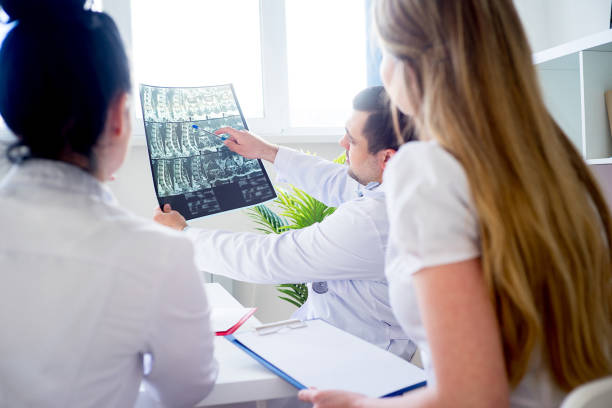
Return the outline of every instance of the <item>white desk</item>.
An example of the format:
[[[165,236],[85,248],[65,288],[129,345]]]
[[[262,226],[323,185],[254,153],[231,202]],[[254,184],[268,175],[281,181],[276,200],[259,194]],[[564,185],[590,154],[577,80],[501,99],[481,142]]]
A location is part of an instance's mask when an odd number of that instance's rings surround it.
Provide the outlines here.
[[[219,375],[212,392],[196,406],[202,407],[251,401],[263,401],[272,399],[292,397],[296,395],[298,390],[259,364],[254,359],[222,337],[218,336],[215,339],[215,356],[219,364]],[[209,303],[214,307],[241,307],[240,303],[235,299],[218,283],[206,283],[205,288]],[[253,315],[238,331],[251,329],[260,323]],[[265,406],[265,404],[258,404],[258,406]]]

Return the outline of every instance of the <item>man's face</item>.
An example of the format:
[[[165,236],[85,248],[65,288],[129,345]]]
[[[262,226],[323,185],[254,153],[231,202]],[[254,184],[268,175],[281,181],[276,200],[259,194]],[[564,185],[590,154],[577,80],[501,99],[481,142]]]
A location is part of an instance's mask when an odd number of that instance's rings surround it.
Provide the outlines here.
[[[369,112],[353,111],[352,115],[346,123],[346,132],[339,144],[346,149],[347,162],[349,166],[349,175],[363,185],[366,185],[371,182],[382,182],[382,177],[383,167],[379,161],[379,154],[371,154],[368,149],[368,142],[363,132],[365,124],[370,114]]]

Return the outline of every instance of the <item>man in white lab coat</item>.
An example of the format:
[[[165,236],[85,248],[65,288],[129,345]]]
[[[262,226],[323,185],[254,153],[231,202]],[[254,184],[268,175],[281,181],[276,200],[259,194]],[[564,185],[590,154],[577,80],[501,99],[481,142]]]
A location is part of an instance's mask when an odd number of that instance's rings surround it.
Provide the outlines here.
[[[230,134],[224,143],[231,150],[247,158],[259,158],[273,163],[278,175],[278,181],[288,182],[328,205],[338,207],[336,211],[321,222],[299,230],[291,230],[280,235],[218,231],[188,227],[183,217],[166,205],[163,212],[158,209],[154,218],[157,222],[184,231],[193,239],[196,251],[196,263],[201,270],[248,282],[265,284],[307,282],[309,290],[308,300],[293,316],[301,319],[320,318],[342,329],[407,359],[411,359],[416,347],[404,334],[394,316],[389,303],[387,283],[384,272],[384,262],[389,228],[386,212],[384,191],[381,185],[383,172],[388,161],[398,149],[391,112],[386,93],[382,87],[371,87],[360,92],[353,100],[353,112],[346,124],[346,133],[339,143],[346,151],[348,165],[339,165],[321,158],[271,144],[250,133],[229,128],[218,129],[217,134]],[[405,117],[397,111],[400,126],[411,132]]]

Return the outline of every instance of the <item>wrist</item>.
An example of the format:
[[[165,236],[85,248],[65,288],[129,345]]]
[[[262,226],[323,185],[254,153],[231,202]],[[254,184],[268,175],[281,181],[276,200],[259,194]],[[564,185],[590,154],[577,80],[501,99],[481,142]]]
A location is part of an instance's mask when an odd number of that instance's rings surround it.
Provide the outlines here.
[[[265,160],[271,163],[274,163],[278,152],[279,150],[279,146],[277,145],[272,145],[272,144],[266,149],[266,153],[261,157]]]

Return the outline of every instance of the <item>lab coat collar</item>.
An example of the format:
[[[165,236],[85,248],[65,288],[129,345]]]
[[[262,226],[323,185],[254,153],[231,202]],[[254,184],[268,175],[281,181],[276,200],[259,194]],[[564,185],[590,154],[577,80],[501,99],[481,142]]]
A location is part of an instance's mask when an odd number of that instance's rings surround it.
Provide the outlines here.
[[[359,185],[358,194],[359,197],[370,196],[377,196],[383,194],[384,194],[384,192],[382,184],[378,182],[371,182],[366,185]]]
[[[74,165],[64,162],[55,160],[41,159],[28,159],[22,163],[13,165],[6,177],[0,183],[0,190],[19,188],[26,186],[35,186],[45,189],[54,189],[61,190],[66,192],[86,195],[96,200],[109,204],[116,205],[117,201],[114,195],[108,187],[99,181],[89,173],[82,169]]]
[[[370,190],[371,191],[375,189],[381,185],[381,183],[379,182],[369,182],[365,187],[366,190]]]

